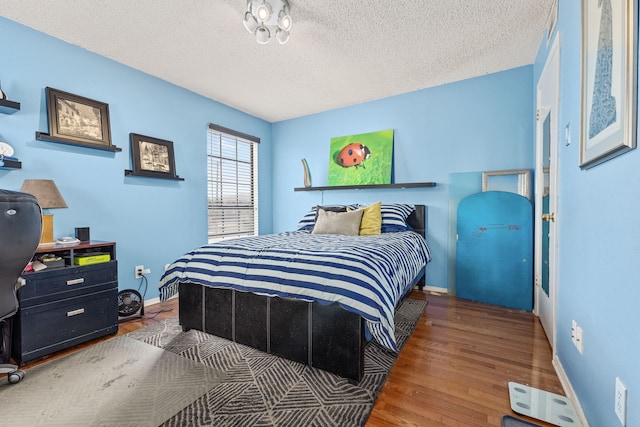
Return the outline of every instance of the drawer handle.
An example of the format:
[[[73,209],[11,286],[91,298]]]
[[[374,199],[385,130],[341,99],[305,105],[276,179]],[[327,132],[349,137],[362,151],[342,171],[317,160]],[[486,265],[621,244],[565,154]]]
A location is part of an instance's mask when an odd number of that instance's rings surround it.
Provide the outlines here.
[[[73,285],[80,284],[84,283],[84,278],[79,278],[77,279],[69,280],[66,282],[68,286],[69,285]]]
[[[83,308],[79,309],[67,312],[67,317],[71,317],[77,315],[82,314],[86,311],[84,310],[86,309]]]

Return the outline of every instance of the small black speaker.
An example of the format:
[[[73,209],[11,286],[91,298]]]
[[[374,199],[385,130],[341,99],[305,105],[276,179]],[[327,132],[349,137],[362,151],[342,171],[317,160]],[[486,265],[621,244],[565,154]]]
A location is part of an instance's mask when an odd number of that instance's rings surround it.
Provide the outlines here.
[[[76,227],[75,230],[75,237],[81,241],[89,241],[90,239],[90,228],[88,227]]]

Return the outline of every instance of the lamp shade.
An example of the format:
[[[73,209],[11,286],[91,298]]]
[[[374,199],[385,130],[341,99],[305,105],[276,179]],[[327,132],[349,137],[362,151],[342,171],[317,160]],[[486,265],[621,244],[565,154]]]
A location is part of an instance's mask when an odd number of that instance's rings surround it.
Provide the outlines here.
[[[23,182],[21,189],[21,192],[31,194],[36,197],[41,208],[45,209],[56,208],[66,208],[68,207],[53,180],[28,179]]]
[[[267,44],[269,40],[270,36],[270,32],[268,28],[266,26],[262,25],[256,29],[256,39],[258,43],[263,44]]]

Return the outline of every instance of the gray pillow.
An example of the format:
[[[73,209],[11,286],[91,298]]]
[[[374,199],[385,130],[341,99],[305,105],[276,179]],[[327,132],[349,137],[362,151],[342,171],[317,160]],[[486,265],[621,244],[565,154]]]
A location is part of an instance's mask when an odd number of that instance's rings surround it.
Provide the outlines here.
[[[358,235],[360,226],[361,219],[363,214],[363,210],[357,210],[346,212],[333,212],[318,208],[318,216],[311,234],[330,234],[353,235]]]

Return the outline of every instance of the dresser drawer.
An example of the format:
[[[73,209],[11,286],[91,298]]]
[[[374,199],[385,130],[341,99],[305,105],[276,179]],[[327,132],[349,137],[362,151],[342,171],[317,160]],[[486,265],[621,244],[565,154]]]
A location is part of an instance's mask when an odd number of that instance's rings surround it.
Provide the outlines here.
[[[104,288],[117,287],[117,261],[86,266],[68,267],[55,270],[45,270],[24,275],[26,283],[19,291],[20,306],[25,307],[40,304],[74,296],[79,294],[98,290],[89,288],[109,283],[113,284]]]
[[[112,289],[60,300],[27,308],[22,307],[17,315],[19,321],[15,324],[13,348],[13,356],[20,363],[60,350],[97,337],[117,332],[118,328],[117,303],[117,289]]]

